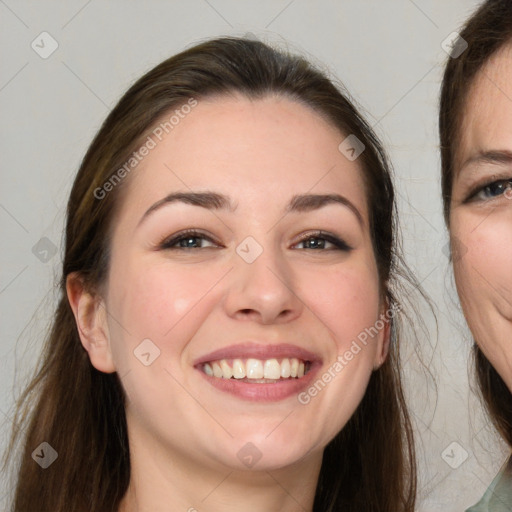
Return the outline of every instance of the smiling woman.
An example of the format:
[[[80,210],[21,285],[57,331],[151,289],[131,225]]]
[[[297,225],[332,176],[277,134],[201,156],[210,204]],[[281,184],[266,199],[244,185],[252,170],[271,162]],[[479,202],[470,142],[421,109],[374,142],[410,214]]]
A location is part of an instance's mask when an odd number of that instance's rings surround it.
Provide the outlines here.
[[[442,163],[442,177],[445,219],[450,232],[454,252],[453,265],[456,284],[463,311],[475,340],[474,349],[477,377],[484,402],[497,429],[508,445],[512,447],[512,234],[512,12],[510,0],[491,0],[484,3],[468,21],[461,32],[461,36],[468,44],[468,49],[457,59],[450,60],[446,67],[441,95],[440,114],[440,132]],[[471,508],[471,512],[498,512],[511,510],[512,498],[512,459],[511,457],[493,482],[479,504]]]
[[[397,260],[393,189],[385,154],[370,128],[341,91],[303,59],[283,54],[258,41],[226,38],[200,44],[160,64],[135,83],[109,115],[84,158],[69,198],[61,297],[41,368],[22,398],[11,447],[32,403],[13,507],[14,512],[45,511],[241,510],[259,511],[280,510],[413,512],[416,478],[412,433],[401,386],[398,323],[393,313],[400,305],[392,292],[399,268]],[[100,199],[95,193],[174,111],[193,99],[197,104],[145,154],[135,169]],[[31,455],[44,440],[59,457],[43,471]]]

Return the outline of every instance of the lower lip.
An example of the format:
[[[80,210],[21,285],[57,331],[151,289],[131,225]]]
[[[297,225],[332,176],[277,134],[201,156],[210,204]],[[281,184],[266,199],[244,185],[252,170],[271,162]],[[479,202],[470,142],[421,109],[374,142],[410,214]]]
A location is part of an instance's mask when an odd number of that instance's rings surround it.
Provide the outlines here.
[[[253,401],[268,402],[283,400],[299,393],[309,386],[313,380],[321,365],[320,363],[313,363],[310,368],[307,374],[300,378],[294,378],[283,380],[273,383],[253,383],[242,382],[236,379],[226,379],[209,376],[200,369],[197,369],[205,379],[214,387],[224,392],[229,393],[245,400]]]

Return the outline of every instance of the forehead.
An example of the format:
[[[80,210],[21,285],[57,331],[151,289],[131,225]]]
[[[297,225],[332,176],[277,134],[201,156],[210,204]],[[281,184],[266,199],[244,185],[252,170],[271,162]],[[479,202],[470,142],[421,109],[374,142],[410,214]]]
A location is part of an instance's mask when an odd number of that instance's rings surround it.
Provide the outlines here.
[[[309,107],[287,98],[273,96],[255,100],[242,97],[224,97],[201,100],[146,156],[130,179],[125,205],[153,203],[173,190],[208,189],[219,191],[238,199],[250,199],[254,205],[259,204],[263,213],[276,202],[283,203],[294,193],[322,193],[339,191],[351,196],[364,213],[365,198],[363,172],[358,161],[349,161],[337,148],[346,136]]]
[[[488,59],[476,75],[470,87],[464,108],[461,126],[461,134],[458,158],[459,164],[478,153],[491,150],[512,149],[512,44],[507,44]]]

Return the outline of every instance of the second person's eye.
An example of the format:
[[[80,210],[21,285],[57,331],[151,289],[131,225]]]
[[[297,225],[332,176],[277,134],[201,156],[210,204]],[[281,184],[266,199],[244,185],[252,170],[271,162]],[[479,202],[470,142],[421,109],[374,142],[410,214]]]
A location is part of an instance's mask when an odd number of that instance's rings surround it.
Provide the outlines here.
[[[512,178],[508,179],[497,180],[482,187],[477,190],[470,198],[473,198],[477,200],[483,200],[495,198],[504,195],[512,199]]]

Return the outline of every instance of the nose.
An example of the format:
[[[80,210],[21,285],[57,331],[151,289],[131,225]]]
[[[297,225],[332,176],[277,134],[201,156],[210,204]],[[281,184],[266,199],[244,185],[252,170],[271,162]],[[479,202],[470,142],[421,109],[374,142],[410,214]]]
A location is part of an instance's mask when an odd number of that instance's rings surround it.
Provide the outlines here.
[[[228,315],[236,320],[252,320],[262,324],[287,323],[297,318],[301,315],[304,305],[294,288],[294,278],[292,270],[284,257],[280,255],[278,250],[264,248],[262,253],[251,264],[238,254],[234,253],[234,267],[230,275],[229,288],[225,300],[225,308]]]

